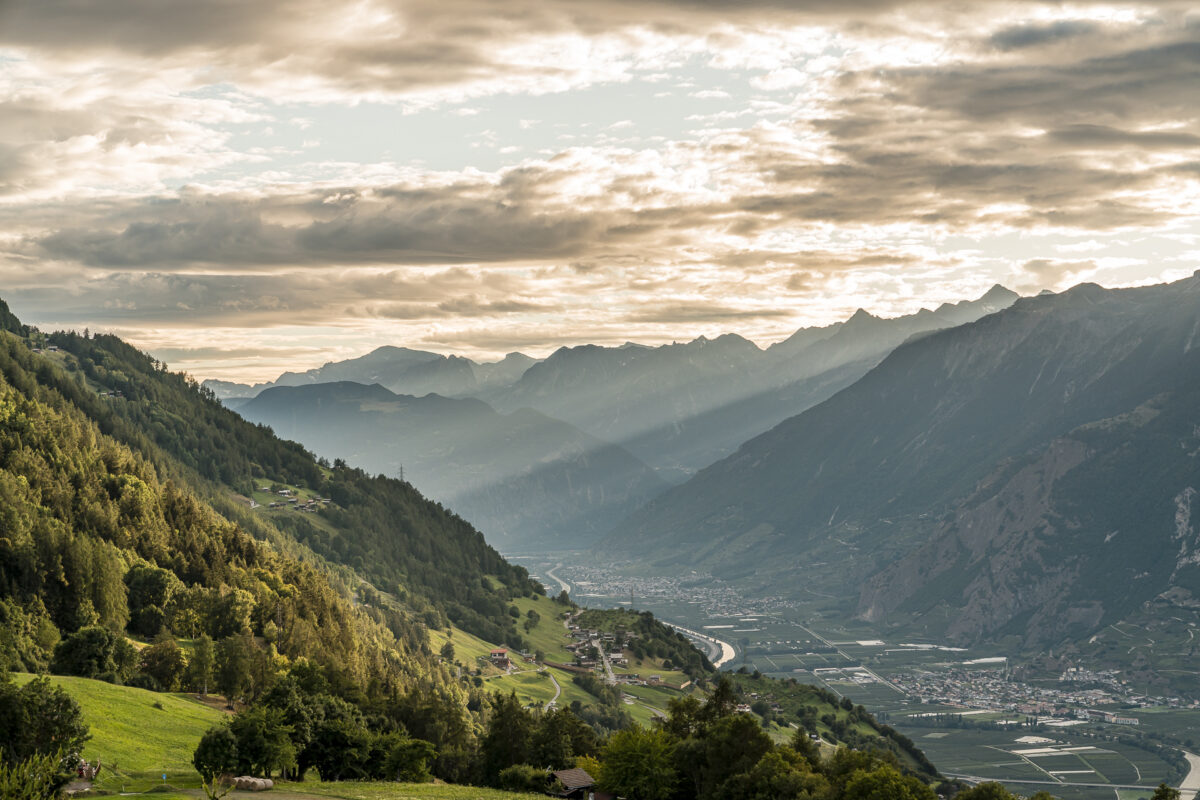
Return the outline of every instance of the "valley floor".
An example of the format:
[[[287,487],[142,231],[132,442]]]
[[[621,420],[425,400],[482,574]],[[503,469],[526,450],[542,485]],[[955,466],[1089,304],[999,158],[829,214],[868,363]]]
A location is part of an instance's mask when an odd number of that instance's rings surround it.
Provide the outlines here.
[[[572,598],[587,607],[628,607],[632,596],[638,608],[710,645],[722,637],[733,652],[723,662],[725,669],[744,669],[821,686],[864,707],[914,741],[944,773],[1007,782],[1012,790],[1026,795],[1043,788],[1066,800],[1130,800],[1148,796],[1161,781],[1183,787],[1187,798],[1200,791],[1200,759],[1189,754],[1193,742],[1200,742],[1200,716],[1189,701],[1176,697],[1156,697],[1121,680],[1121,673],[1084,667],[1061,680],[1058,674],[1016,679],[1008,659],[998,652],[970,652],[929,641],[891,640],[866,626],[841,624],[826,606],[807,607],[745,598],[719,581],[692,574],[687,580],[626,575],[620,569],[558,553],[543,559],[520,559],[536,577],[552,569],[554,582],[571,588]],[[1086,710],[1107,712],[1110,718],[1084,718]]]

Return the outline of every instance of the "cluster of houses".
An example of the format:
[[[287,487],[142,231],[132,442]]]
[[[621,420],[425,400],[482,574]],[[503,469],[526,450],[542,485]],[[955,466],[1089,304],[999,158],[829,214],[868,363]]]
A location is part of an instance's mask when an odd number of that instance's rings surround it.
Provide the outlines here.
[[[622,643],[616,633],[585,629],[573,623],[569,623],[568,627],[573,642],[565,647],[575,655],[575,666],[590,668],[598,666],[601,660],[600,653],[605,652],[609,661],[613,666],[628,667],[628,659],[624,654],[622,645],[634,638],[632,634],[624,634]]]
[[[294,491],[284,488],[273,493],[283,498],[278,501],[273,501],[268,504],[268,508],[289,508],[302,512],[316,512],[321,506],[330,504],[330,499],[316,497],[303,501],[294,495]],[[259,492],[271,492],[270,487],[259,487]]]

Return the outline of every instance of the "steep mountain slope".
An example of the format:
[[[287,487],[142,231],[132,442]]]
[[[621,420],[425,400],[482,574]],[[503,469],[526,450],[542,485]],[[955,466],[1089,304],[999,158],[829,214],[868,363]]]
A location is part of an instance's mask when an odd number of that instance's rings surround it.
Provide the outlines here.
[[[342,458],[369,471],[404,477],[424,494],[449,505],[485,532],[492,544],[509,547],[547,541],[576,545],[589,543],[638,506],[667,487],[651,470],[624,450],[590,437],[572,426],[525,408],[503,416],[478,399],[451,399],[433,394],[421,398],[394,394],[381,386],[342,382],[268,389],[238,409],[247,420],[270,425],[279,435],[297,440],[328,458]]]
[[[245,627],[261,635],[269,621],[274,648],[286,657],[304,656],[337,670],[347,681],[394,686],[446,680],[430,656],[423,632],[413,617],[395,610],[374,615],[354,607],[337,577],[322,570],[269,524],[256,527],[264,542],[214,510],[210,505],[140,453],[106,435],[56,388],[81,389],[47,358],[35,354],[16,336],[0,332],[0,603],[0,662],[23,669],[44,670],[58,638],[95,623],[115,631],[154,620],[127,591],[125,580],[132,566],[168,571],[179,586],[171,611],[216,638],[240,634]]]
[[[182,375],[166,372],[163,366],[113,336],[87,338],[69,333],[45,335],[14,324],[3,336],[0,372],[18,393],[84,425],[94,425],[99,434],[133,453],[165,485],[190,496],[250,540],[265,540],[298,558],[312,558],[312,553],[357,571],[345,576],[354,586],[364,577],[379,588],[396,593],[408,609],[433,621],[453,620],[463,628],[502,641],[510,634],[517,640],[515,625],[507,613],[507,597],[533,589],[524,569],[507,564],[470,525],[405,484],[349,468],[326,469],[298,445],[280,440],[266,429],[244,421]],[[233,493],[248,497],[260,482],[288,484],[332,501],[308,514],[254,512]],[[148,483],[143,469],[137,479]]]
[[[926,630],[966,644],[1019,631],[1026,647],[1083,634],[1172,589],[1184,600],[1194,589],[1190,503],[1199,478],[1194,452],[1200,365],[1200,277],[1165,286],[1111,291],[1087,284],[1060,295],[1033,297],[969,325],[930,334],[902,345],[855,385],[771,430],[639,511],[606,542],[606,548],[668,563],[701,563],[721,574],[796,594],[815,588],[840,598],[843,612]],[[832,572],[819,566],[835,559],[849,568]],[[797,586],[793,574],[802,569],[806,581]]]
[[[561,349],[540,364],[532,366],[513,386],[480,395],[502,411],[527,406],[572,423],[588,433],[626,448],[672,481],[683,480],[700,468],[731,452],[737,445],[849,385],[897,345],[915,334],[957,325],[1009,306],[1017,296],[998,285],[976,301],[967,301],[892,319],[880,319],[860,310],[846,322],[822,328],[802,330],[765,351],[735,334],[654,348],[630,345],[614,349],[591,346]]]
[[[1153,602],[1195,615],[1200,606],[1200,543],[1193,513],[1200,481],[1200,357],[1182,358],[1173,380],[1155,384],[1155,393],[1133,410],[1081,426],[990,475],[973,495],[938,526],[926,544],[872,578],[861,593],[859,611],[869,621],[917,623],[961,644],[1011,635],[1028,648],[1070,639],[1081,639]]]

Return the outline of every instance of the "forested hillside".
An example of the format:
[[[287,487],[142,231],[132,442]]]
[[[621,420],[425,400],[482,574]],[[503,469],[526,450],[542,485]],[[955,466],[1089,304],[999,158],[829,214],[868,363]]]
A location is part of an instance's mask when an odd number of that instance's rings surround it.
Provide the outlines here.
[[[286,549],[292,538],[331,562],[351,566],[379,588],[399,595],[413,610],[431,614],[430,623],[446,618],[473,632],[499,641],[516,634],[503,602],[509,593],[525,594],[534,588],[523,569],[507,564],[470,525],[404,483],[338,465],[326,469],[298,445],[278,439],[268,428],[247,423],[187,379],[112,336],[89,337],[59,332],[43,339],[59,353],[33,353],[32,339],[8,334],[0,348],[0,372],[23,394],[58,406],[91,421],[99,431],[137,452],[162,479],[193,487],[212,507],[258,539],[271,540]],[[232,499],[231,491],[249,496],[256,483],[266,481],[304,487],[334,501],[316,514],[263,518]],[[482,579],[486,575],[496,578],[501,589]],[[13,319],[9,324],[19,334],[25,332]],[[291,536],[280,536],[280,525]]]
[[[219,691],[231,703],[255,703],[273,690],[284,673],[358,709],[387,708],[390,721],[383,728],[409,730],[437,749],[439,772],[452,777],[473,739],[471,691],[431,651],[426,627],[454,623],[497,641],[520,642],[507,600],[537,590],[523,569],[511,567],[468,524],[398,481],[371,477],[357,470],[319,465],[301,449],[233,415],[195,385],[114,338],[42,333],[24,327],[0,304],[0,571],[0,670],[52,671],[161,690]],[[309,487],[332,501],[318,513],[262,516],[236,500],[233,491],[260,480]]]

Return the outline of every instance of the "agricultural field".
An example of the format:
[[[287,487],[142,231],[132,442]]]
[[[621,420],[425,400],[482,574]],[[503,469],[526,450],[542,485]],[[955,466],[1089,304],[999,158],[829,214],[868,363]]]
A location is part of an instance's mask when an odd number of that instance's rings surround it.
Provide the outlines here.
[[[1139,719],[1141,726],[1172,737],[1192,747],[1200,748],[1200,714],[1196,710],[1160,708],[1144,708],[1127,711],[1128,715]]]
[[[905,726],[901,721],[895,726],[915,741],[944,774],[967,775],[1001,781],[1040,781],[1046,785],[1010,783],[1010,789],[1029,795],[1038,788],[1045,788],[1060,798],[1112,798],[1115,790],[1101,787],[1072,787],[1068,784],[1097,783],[1147,786],[1146,796],[1161,782],[1175,783],[1181,778],[1172,766],[1155,754],[1126,743],[1108,741],[1082,734],[1020,730],[937,729]],[[1035,740],[1019,741],[1031,735]],[[1131,790],[1136,797],[1139,790]]]

